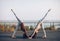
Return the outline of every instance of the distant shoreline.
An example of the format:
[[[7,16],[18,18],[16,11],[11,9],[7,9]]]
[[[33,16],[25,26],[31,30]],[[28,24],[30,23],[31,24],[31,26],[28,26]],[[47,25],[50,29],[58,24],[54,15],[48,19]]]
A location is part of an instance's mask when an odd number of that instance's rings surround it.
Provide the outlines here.
[[[0,22],[19,22],[16,20],[0,20]],[[24,22],[30,22],[28,23],[32,22],[36,22],[36,23],[40,20],[25,20],[22,22],[26,23]],[[60,22],[60,20],[46,20],[43,22]]]

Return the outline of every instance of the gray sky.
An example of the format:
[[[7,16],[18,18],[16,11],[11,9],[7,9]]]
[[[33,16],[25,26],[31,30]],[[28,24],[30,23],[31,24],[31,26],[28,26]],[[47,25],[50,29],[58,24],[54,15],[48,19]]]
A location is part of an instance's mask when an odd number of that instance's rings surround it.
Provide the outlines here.
[[[48,9],[52,9],[51,10],[44,20],[60,20],[60,0],[0,0],[0,20],[16,20],[16,19],[12,12],[11,11],[12,8],[16,14],[19,18],[19,19],[23,21],[24,20],[40,20],[45,14],[48,10]]]

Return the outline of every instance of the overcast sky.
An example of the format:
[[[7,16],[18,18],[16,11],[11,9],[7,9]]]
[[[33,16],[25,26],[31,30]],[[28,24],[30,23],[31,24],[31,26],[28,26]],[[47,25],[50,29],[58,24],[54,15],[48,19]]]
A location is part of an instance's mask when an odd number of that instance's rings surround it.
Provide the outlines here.
[[[52,9],[51,10],[44,20],[60,20],[60,0],[0,0],[0,20],[16,20],[16,19],[12,12],[11,11],[12,8],[16,14],[19,18],[19,19],[23,21],[24,20],[39,20],[45,15],[48,10],[48,9]]]

